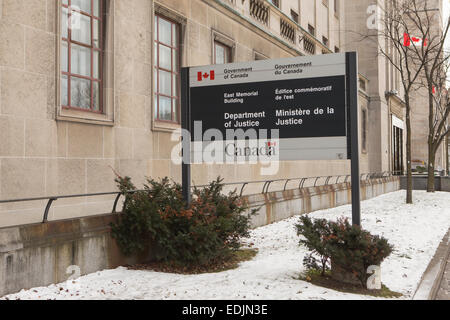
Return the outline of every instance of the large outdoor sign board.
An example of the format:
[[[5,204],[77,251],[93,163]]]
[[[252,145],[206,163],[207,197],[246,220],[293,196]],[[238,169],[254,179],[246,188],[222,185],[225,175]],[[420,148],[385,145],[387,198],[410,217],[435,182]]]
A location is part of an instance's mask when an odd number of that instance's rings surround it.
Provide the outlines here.
[[[182,148],[183,159],[182,168],[183,196],[188,204],[190,201],[191,163],[218,163],[267,161],[278,164],[278,160],[320,160],[351,159],[352,213],[353,224],[360,225],[360,177],[359,173],[357,57],[357,52],[298,57],[291,58],[199,67],[183,68],[181,73],[182,83],[181,99],[183,138]]]
[[[212,144],[217,144],[215,151],[226,156],[242,156],[266,154],[275,156],[280,160],[318,160],[349,159],[348,132],[348,112],[346,100],[346,53],[311,56],[307,56],[273,60],[263,60],[250,62],[194,67],[185,70],[189,75],[187,99],[190,117],[189,122],[192,140],[191,149],[191,162],[202,162],[201,153]],[[256,144],[256,148],[241,148],[236,141],[245,139]]]

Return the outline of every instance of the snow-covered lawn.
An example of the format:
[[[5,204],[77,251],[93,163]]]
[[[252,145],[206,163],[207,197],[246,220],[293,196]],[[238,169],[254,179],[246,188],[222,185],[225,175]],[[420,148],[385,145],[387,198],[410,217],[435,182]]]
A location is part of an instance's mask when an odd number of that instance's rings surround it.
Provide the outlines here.
[[[307,251],[298,245],[298,239],[294,226],[298,220],[298,216],[252,231],[251,239],[246,239],[245,243],[252,243],[260,251],[254,260],[242,263],[238,269],[213,274],[193,275],[180,275],[160,273],[148,271],[134,271],[121,268],[99,272],[79,278],[74,282],[70,281],[45,288],[37,288],[4,297],[10,299],[188,299],[196,300],[221,299],[237,300],[244,299],[281,299],[375,299],[372,297],[343,293],[320,287],[296,279],[303,269],[302,260]],[[404,204],[405,191],[399,191],[362,202],[362,224],[365,229],[385,237],[395,246],[395,250],[391,256],[384,261],[381,267],[383,283],[393,290],[404,294],[403,299],[409,299],[413,296],[421,277],[441,240],[450,226],[450,193],[442,193],[428,194],[424,192],[414,192],[415,204],[410,206]],[[334,220],[341,216],[351,217],[351,206],[345,206],[311,213],[314,218],[325,218]]]

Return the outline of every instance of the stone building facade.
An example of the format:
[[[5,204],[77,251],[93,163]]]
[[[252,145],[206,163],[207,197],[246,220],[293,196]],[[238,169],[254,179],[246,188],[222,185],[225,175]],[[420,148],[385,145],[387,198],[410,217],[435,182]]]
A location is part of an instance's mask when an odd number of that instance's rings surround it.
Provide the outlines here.
[[[0,199],[9,199],[116,191],[114,172],[132,177],[137,186],[147,177],[157,178],[166,176],[181,181],[181,166],[172,161],[174,147],[180,142],[174,131],[179,127],[179,67],[329,53],[355,50],[359,52],[360,92],[361,172],[392,171],[392,122],[399,126],[404,117],[401,98],[385,96],[398,85],[390,80],[395,77],[385,61],[375,56],[376,49],[351,38],[346,31],[349,27],[363,27],[366,23],[368,1],[318,0],[91,0],[0,0]],[[348,174],[350,170],[349,161],[283,161],[276,176],[260,177],[260,165],[195,165],[192,169],[192,183],[199,185],[221,176],[228,182],[253,181],[269,179]],[[101,213],[111,209],[111,196],[59,200],[51,207],[50,220]],[[0,204],[0,226],[40,221],[45,201],[15,204]]]
[[[367,95],[370,102],[366,108],[362,107],[362,113],[367,112],[368,122],[368,130],[370,138],[368,143],[367,152],[370,171],[401,171],[405,169],[404,157],[406,149],[405,143],[399,143],[406,140],[405,109],[402,98],[404,94],[399,73],[380,52],[380,45],[385,52],[392,54],[392,47],[380,36],[381,32],[377,29],[370,29],[370,23],[377,23],[378,28],[382,28],[382,23],[375,20],[376,14],[380,15],[383,10],[387,10],[386,1],[379,1],[363,0],[361,1],[345,1],[346,23],[345,44],[345,51],[358,51],[359,61],[359,72],[367,77],[370,85],[367,90]]]

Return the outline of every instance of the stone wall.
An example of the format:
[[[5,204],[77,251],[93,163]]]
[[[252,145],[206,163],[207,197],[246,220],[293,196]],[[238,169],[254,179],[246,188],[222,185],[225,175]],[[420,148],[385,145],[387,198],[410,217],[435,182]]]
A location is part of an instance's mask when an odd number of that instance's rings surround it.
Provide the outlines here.
[[[341,183],[339,184],[314,187],[267,193],[269,194],[258,194],[246,197],[248,202],[252,208],[261,208],[258,213],[253,219],[253,226],[258,227],[282,220],[297,215],[335,207],[345,205],[351,203],[351,183]],[[361,201],[365,200],[387,193],[393,192],[400,189],[400,179],[396,177],[376,179],[361,181]]]
[[[11,228],[0,229],[0,296],[10,293],[20,291],[21,289],[47,285],[65,281],[73,274],[68,268],[72,266],[77,266],[83,275],[105,269],[114,268],[128,263],[132,264],[150,258],[150,250],[148,256],[134,257],[126,257],[121,254],[115,242],[111,237],[109,223],[115,221],[116,215],[101,216],[54,222],[46,224],[37,224]]]
[[[450,177],[440,177],[436,176],[435,179],[435,191],[437,191],[450,192]],[[413,190],[427,190],[428,177],[426,176],[418,176],[414,175],[413,178],[412,182],[412,186]],[[407,180],[406,176],[402,176],[401,179],[401,189],[402,189],[406,190]]]

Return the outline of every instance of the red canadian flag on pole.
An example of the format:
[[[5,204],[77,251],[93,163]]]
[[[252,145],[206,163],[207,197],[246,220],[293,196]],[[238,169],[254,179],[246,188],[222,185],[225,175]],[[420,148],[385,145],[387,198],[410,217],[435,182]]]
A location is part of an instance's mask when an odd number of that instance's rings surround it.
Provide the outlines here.
[[[198,81],[203,81],[201,80],[206,79],[215,80],[215,71],[211,70],[209,73],[205,72],[206,73],[198,72]]]
[[[407,47],[411,46],[412,43],[415,46],[427,46],[427,39],[424,39],[412,36],[406,33],[404,33],[404,46]]]

